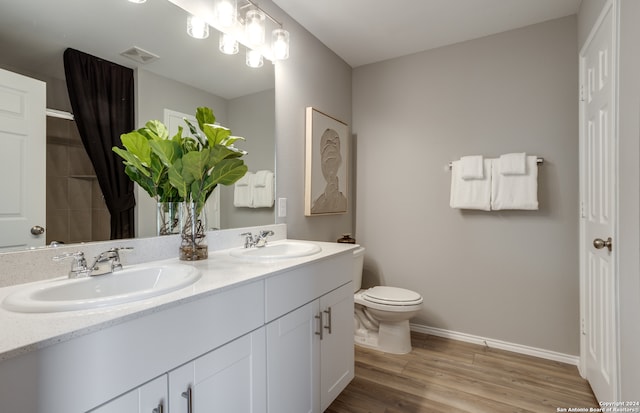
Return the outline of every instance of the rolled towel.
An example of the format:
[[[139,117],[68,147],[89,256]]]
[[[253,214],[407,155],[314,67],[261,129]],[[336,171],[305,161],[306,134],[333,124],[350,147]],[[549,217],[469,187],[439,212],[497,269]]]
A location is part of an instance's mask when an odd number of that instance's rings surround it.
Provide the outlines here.
[[[508,154],[500,155],[499,162],[499,172],[503,175],[523,175],[527,173],[526,166],[526,160],[527,158],[526,153],[512,153]]]
[[[483,155],[472,155],[470,156],[464,156],[460,158],[460,177],[465,180],[474,179],[484,179],[483,166]]]

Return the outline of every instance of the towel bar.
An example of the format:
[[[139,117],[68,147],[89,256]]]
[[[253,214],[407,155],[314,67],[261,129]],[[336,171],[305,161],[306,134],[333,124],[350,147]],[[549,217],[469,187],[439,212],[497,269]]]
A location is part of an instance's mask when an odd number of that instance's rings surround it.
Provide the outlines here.
[[[542,157],[537,157],[536,162],[538,165],[542,165],[544,162],[544,158]],[[452,167],[452,162],[449,162],[448,165],[449,169],[453,168]]]

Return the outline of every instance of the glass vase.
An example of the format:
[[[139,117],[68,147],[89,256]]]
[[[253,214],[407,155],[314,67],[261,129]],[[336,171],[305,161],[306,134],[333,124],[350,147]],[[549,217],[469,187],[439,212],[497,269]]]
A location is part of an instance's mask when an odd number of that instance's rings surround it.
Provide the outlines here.
[[[157,202],[157,235],[172,235],[179,234],[181,230],[182,208],[183,202]]]
[[[205,211],[203,205],[191,202],[185,202],[182,206],[182,217],[181,244],[179,248],[179,256],[180,260],[191,261],[202,260],[208,258],[208,247],[206,237],[206,228],[207,228]]]

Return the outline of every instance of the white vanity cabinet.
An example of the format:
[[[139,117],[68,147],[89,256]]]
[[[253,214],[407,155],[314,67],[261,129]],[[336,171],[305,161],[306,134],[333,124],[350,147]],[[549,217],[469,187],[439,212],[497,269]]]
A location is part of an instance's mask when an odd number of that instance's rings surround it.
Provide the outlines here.
[[[154,380],[115,399],[91,411],[92,413],[168,413],[167,406],[167,375],[162,375]]]
[[[215,412],[262,413],[266,412],[266,382],[265,335],[263,327],[172,371],[168,373],[169,389],[169,413]]]
[[[351,279],[351,254],[311,265],[302,272],[286,273],[266,280],[266,304],[267,320],[271,320],[267,325],[267,353],[268,413],[317,413],[325,410],[354,377],[353,308],[353,289]],[[296,309],[283,315],[279,314],[288,307]],[[294,294],[289,288],[294,288],[299,294]],[[300,301],[309,300],[300,307]]]

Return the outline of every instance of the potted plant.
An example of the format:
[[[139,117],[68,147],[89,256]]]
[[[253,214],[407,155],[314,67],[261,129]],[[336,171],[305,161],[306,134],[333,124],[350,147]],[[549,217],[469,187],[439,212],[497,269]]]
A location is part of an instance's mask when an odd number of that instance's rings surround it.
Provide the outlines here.
[[[235,147],[233,143],[244,138],[232,136],[230,130],[215,124],[215,117],[211,108],[199,107],[196,112],[197,127],[185,119],[192,136],[184,136],[181,126],[175,136],[169,137],[168,131],[165,125],[158,121],[148,121],[145,127],[121,136],[124,149],[113,147],[114,152],[124,159],[126,174],[160,202],[180,200],[184,202],[183,208],[182,239],[180,250],[180,259],[195,260],[207,258],[208,250],[205,239],[206,231],[203,210],[205,203],[217,185],[232,185],[247,173],[247,167],[241,157],[247,153]]]

